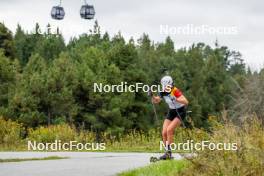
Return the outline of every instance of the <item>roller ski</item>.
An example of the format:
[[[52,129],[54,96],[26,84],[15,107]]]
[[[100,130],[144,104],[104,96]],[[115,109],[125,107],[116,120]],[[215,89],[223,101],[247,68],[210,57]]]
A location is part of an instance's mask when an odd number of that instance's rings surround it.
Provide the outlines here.
[[[152,157],[150,158],[150,162],[153,163],[164,160],[172,160],[173,158],[171,152],[166,152],[165,154],[159,157]]]

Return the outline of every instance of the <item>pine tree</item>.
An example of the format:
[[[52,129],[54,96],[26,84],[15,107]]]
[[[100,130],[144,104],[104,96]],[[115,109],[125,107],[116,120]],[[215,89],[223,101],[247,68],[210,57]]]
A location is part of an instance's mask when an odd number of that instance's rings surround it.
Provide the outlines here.
[[[7,28],[6,27],[3,23],[0,23],[0,49],[2,49],[5,55],[6,56],[12,59],[16,58],[15,57],[14,44],[13,37],[11,31]]]

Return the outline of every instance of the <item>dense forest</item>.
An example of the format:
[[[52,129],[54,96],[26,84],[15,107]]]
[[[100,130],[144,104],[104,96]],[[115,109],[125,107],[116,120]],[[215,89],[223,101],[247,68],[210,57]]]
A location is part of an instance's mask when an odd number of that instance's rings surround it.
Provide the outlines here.
[[[93,92],[93,83],[118,84],[123,81],[132,84],[139,82],[150,85],[157,84],[164,73],[165,67],[174,79],[175,85],[182,90],[190,102],[189,109],[191,113],[192,122],[195,127],[209,129],[208,117],[223,117],[226,113],[230,119],[236,121],[246,118],[246,114],[256,113],[259,117],[263,117],[263,109],[264,69],[259,72],[252,73],[246,66],[239,52],[230,50],[227,46],[220,46],[216,40],[214,48],[201,42],[188,47],[175,50],[175,44],[169,36],[164,42],[156,43],[151,40],[147,34],[142,34],[141,38],[137,40],[132,38],[127,42],[120,32],[112,37],[107,33],[101,34],[99,25],[95,21],[94,30],[81,35],[77,38],[72,38],[67,44],[58,28],[57,34],[53,34],[49,31],[43,34],[36,32],[25,32],[19,24],[14,34],[3,24],[0,24],[0,116],[20,122],[26,127],[34,128],[43,125],[66,123],[73,125],[78,129],[86,129],[96,132],[108,131],[112,133],[124,133],[129,130],[134,129],[142,131],[146,131],[157,125],[150,100],[145,92],[103,93]],[[167,107],[164,103],[157,107],[159,120],[162,120]],[[32,31],[41,31],[37,23]]]

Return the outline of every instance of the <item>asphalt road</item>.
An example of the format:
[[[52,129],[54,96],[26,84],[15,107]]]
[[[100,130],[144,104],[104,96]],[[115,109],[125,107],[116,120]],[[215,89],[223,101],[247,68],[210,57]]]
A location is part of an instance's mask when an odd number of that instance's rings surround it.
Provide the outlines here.
[[[127,170],[148,165],[149,164],[149,158],[152,156],[158,156],[161,154],[141,153],[108,153],[86,152],[0,152],[0,159],[15,158],[39,158],[51,156],[57,156],[70,157],[69,159],[55,160],[26,161],[20,162],[0,163],[0,176],[111,176],[121,172]],[[174,157],[177,159],[181,159],[180,155],[175,154]]]

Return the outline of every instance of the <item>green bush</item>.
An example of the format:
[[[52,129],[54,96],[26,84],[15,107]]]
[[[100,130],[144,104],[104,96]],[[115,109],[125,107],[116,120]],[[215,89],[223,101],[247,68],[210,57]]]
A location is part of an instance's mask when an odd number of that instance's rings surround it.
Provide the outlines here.
[[[257,118],[251,118],[249,122],[245,122],[242,126],[238,127],[230,123],[225,124],[222,128],[217,128],[213,133],[210,139],[211,142],[216,143],[222,142],[229,143],[237,142],[238,150],[234,151],[222,150],[206,150],[198,152],[196,157],[188,160],[191,162],[190,166],[183,171],[178,175],[188,176],[192,176],[196,175],[203,176],[258,176],[263,175],[264,171],[264,133],[263,126],[261,126],[261,121],[257,120]]]
[[[81,130],[76,137],[75,140],[82,143],[88,143],[95,142],[96,140],[96,134],[92,132],[88,131]]]
[[[2,117],[0,117],[0,145],[7,147],[10,146],[19,144],[21,141],[21,134],[24,133],[24,129],[20,123],[14,122],[10,120],[6,120]]]
[[[151,130],[148,132],[142,132],[134,130],[132,131],[131,129],[131,131],[125,134],[121,134],[117,137],[116,135],[111,135],[104,133],[103,136],[103,140],[106,144],[106,148],[111,151],[137,151],[141,152],[143,151],[154,152],[158,152],[159,150],[159,143],[161,140],[161,132],[156,130]]]
[[[48,143],[53,142],[56,140],[60,140],[63,142],[67,142],[75,139],[78,134],[76,130],[68,125],[67,124],[64,124],[60,125],[54,125],[47,127],[39,127],[36,129],[29,129],[28,140],[36,141],[37,142]]]

